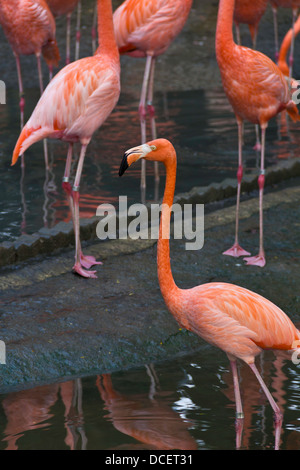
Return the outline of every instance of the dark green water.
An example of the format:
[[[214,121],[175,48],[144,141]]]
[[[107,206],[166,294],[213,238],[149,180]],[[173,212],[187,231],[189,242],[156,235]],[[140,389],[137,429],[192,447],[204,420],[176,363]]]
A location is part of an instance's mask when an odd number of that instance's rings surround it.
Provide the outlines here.
[[[176,358],[171,361],[104,375],[98,375],[60,382],[0,396],[0,449],[99,449],[103,450],[178,449],[207,449],[211,450],[235,449],[235,409],[233,394],[232,378],[226,356],[220,351],[209,346],[197,354]],[[279,449],[300,449],[300,390],[299,367],[293,364],[289,355],[276,355],[269,351],[256,360],[258,368],[278,404],[284,412],[284,418]],[[274,427],[272,410],[248,366],[240,365],[240,383],[245,416],[241,450],[274,449]]]
[[[228,177],[235,178],[237,163],[237,128],[234,116],[221,88],[208,91],[198,90],[157,94],[156,103],[158,135],[169,139],[174,145],[178,154],[178,172],[176,188],[177,193],[188,191],[195,186],[205,186],[213,182],[219,182]],[[17,92],[8,89],[9,115],[0,114],[0,176],[1,180],[0,223],[1,230],[0,241],[15,239],[23,233],[34,233],[44,226],[52,227],[62,220],[68,221],[70,217],[66,195],[60,186],[65,164],[67,144],[59,141],[48,140],[48,146],[51,169],[47,174],[45,168],[42,142],[35,144],[25,153],[25,167],[23,172],[19,160],[14,167],[10,166],[11,154],[19,132]],[[95,216],[98,205],[104,203],[117,204],[119,195],[127,195],[129,202],[140,202],[140,166],[136,165],[125,180],[118,177],[118,169],[125,150],[140,143],[140,126],[137,111],[138,101],[123,93],[117,107],[108,120],[94,136],[88,148],[81,183],[81,217]],[[266,166],[274,165],[281,159],[292,158],[298,155],[297,149],[300,141],[299,134],[292,123],[290,137],[284,127],[278,139],[279,126],[275,119],[270,125],[267,136]],[[254,126],[247,125],[245,132],[244,164],[247,172],[255,170],[259,164],[259,156],[252,148],[255,142]],[[153,165],[147,164],[147,200],[154,200],[154,182]],[[27,90],[28,102],[35,103],[38,98],[38,89]],[[163,182],[160,186],[160,197],[163,189]],[[75,149],[78,158],[79,146]]]
[[[235,118],[222,88],[213,83],[204,90],[196,88],[191,76],[190,81],[191,89],[182,90],[179,73],[186,75],[193,74],[188,70],[179,68],[178,60],[185,62],[182,55],[178,58],[174,49],[167,64],[159,57],[157,65],[156,84],[159,91],[155,93],[154,105],[156,109],[157,135],[171,140],[178,152],[178,173],[176,189],[177,193],[188,191],[195,186],[205,186],[213,182],[219,182],[228,177],[235,177],[237,165],[237,128]],[[44,162],[43,145],[40,141],[27,150],[25,157],[25,168],[22,172],[19,160],[15,167],[10,166],[12,152],[20,132],[19,99],[15,61],[4,34],[0,28],[0,77],[7,85],[6,105],[0,105],[0,241],[12,241],[24,233],[35,233],[44,226],[51,228],[61,220],[68,221],[70,217],[66,196],[61,187],[68,144],[58,141],[48,141],[50,166],[50,171],[46,174]],[[118,170],[124,150],[140,143],[140,125],[137,111],[144,64],[143,60],[122,57],[122,90],[118,105],[102,127],[94,135],[88,148],[81,181],[81,217],[95,216],[97,206],[105,202],[116,204],[120,195],[127,195],[130,202],[140,202],[140,166],[136,165],[124,181],[118,177]],[[213,44],[217,9],[217,2],[195,0],[188,25],[177,40],[178,54],[191,53],[185,49],[209,40],[209,47]],[[274,119],[270,124],[267,134],[267,146],[266,165],[270,166],[280,159],[298,157],[299,133],[295,125]],[[21,60],[26,102],[25,111],[25,123],[30,116],[39,98],[35,56],[23,56]],[[83,9],[80,57],[91,55],[91,25],[95,0],[86,0]],[[247,124],[245,130],[244,164],[247,172],[259,166],[259,157],[253,149],[255,134],[253,126]],[[273,30],[267,14],[265,31],[261,36],[260,46],[271,53],[273,46]],[[62,58],[59,66],[64,66],[65,40],[65,18],[57,18],[57,36]],[[205,55],[205,46],[197,46],[197,58],[200,50],[199,75],[216,60]],[[153,165],[147,164],[147,200],[154,200]],[[171,86],[164,91],[163,78],[169,65],[174,70]],[[130,69],[136,70],[134,92],[128,94],[129,84],[125,82]],[[48,72],[43,62],[44,82],[46,87]],[[249,35],[245,26],[243,41],[249,43]],[[75,35],[75,15],[73,15],[72,32]],[[181,91],[172,91],[176,82]],[[113,2],[115,9],[122,1],[117,0]],[[214,64],[217,80],[219,72]],[[79,146],[74,150],[78,158]],[[162,196],[163,183],[159,189]]]

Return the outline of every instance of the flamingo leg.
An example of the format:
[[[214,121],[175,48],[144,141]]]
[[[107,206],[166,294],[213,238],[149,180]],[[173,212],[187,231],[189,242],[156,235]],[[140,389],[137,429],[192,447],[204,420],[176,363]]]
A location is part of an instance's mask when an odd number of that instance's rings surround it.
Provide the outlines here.
[[[19,56],[15,53],[14,52],[16,63],[17,70],[19,89],[19,94],[20,100],[19,104],[20,110],[21,130],[24,126],[24,114],[25,102],[23,84],[21,72],[20,60]]]
[[[259,125],[255,125],[256,141],[256,143],[254,147],[254,150],[259,151],[261,151],[261,145],[259,133]]]
[[[243,428],[244,416],[240,392],[239,382],[237,368],[236,360],[230,359],[230,363],[232,371],[233,377],[234,390],[236,407],[236,419],[235,423],[236,431],[236,448],[240,448],[241,444],[241,440]]]
[[[37,53],[36,55],[37,61],[38,75],[39,79],[40,93],[42,96],[44,89],[43,84],[43,80],[41,62],[41,57],[40,53]],[[46,138],[43,141],[44,155],[46,170],[49,170],[48,148],[48,147]]]
[[[53,76],[53,65],[49,65],[48,69],[49,67],[49,82],[52,80]]]
[[[257,25],[256,25],[253,32],[253,36],[252,41],[253,45],[253,49],[256,50],[257,40],[257,31],[258,33]]]
[[[141,129],[141,142],[142,144],[146,143],[146,98],[148,86],[151,67],[152,59],[152,55],[147,56],[143,81],[140,99],[139,108],[139,113]],[[146,187],[146,161],[142,158],[141,165],[141,188],[143,192]]]
[[[274,412],[275,430],[275,449],[278,450],[279,446],[281,429],[283,417],[282,413],[279,407],[276,403],[267,387],[257,369],[254,363],[250,364],[248,364],[254,373],[270,404]]]
[[[77,14],[76,33],[76,39],[75,56],[75,60],[77,60],[79,59],[80,49],[80,43],[81,33],[80,28],[81,18],[81,14],[82,8],[81,1],[79,1],[77,9]]]
[[[71,27],[71,13],[69,13],[67,14],[67,18],[66,37],[66,65],[70,63],[70,45]]]
[[[277,11],[277,7],[272,7],[274,24],[274,30],[275,48],[275,57],[276,63],[277,63],[279,55],[279,50],[278,31],[278,26]]]
[[[154,56],[152,59],[150,73],[148,92],[147,101],[147,110],[150,118],[150,122],[152,135],[152,140],[155,140],[157,138],[157,134],[155,118],[155,109],[153,105],[154,83],[155,60]],[[159,182],[160,178],[159,173],[159,164],[156,160],[154,163],[155,183],[155,200],[158,200]]]
[[[80,233],[80,223],[79,204],[79,200],[80,196],[79,191],[80,182],[87,144],[82,144],[81,150],[79,159],[74,183],[72,191],[72,195],[74,207],[74,221],[75,243],[75,263],[73,267],[73,270],[80,275],[87,278],[97,278],[96,271],[88,271],[82,268],[87,268],[87,269],[93,265],[98,264],[102,264],[101,262],[97,262],[94,257],[90,256],[84,256],[81,250]]]
[[[244,258],[247,265],[254,265],[262,267],[266,265],[263,243],[263,197],[265,178],[265,167],[264,163],[265,155],[265,141],[266,127],[262,127],[262,140],[261,161],[260,174],[258,179],[259,193],[259,225],[260,229],[259,236],[259,251],[258,255],[252,257],[248,257]]]
[[[236,40],[238,45],[241,45],[241,40],[240,31],[239,24],[236,23],[235,25],[236,33]]]
[[[293,71],[294,53],[295,33],[295,27],[294,27],[298,12],[298,8],[294,8],[292,14],[292,38],[290,50],[289,63],[289,77],[291,80]]]
[[[94,54],[96,50],[97,38],[97,2],[95,2],[94,12],[92,26],[91,34],[92,36],[92,50],[93,54]]]
[[[41,96],[43,92],[44,91],[43,82],[42,70],[41,63],[41,58],[40,53],[36,53],[37,64],[38,72],[39,83],[40,91]]]
[[[75,231],[74,216],[74,207],[73,202],[71,185],[70,185],[69,181],[71,166],[73,149],[73,145],[74,144],[70,143],[68,149],[67,157],[64,175],[62,185],[62,187],[66,193],[67,194],[68,202],[72,218],[74,229],[74,233]]]
[[[246,256],[250,254],[241,247],[238,242],[239,220],[239,212],[240,202],[241,186],[243,174],[242,157],[243,133],[243,124],[242,120],[238,118],[237,120],[238,126],[239,153],[238,162],[237,180],[238,182],[237,192],[236,213],[235,236],[235,241],[233,246],[222,254],[236,257],[242,256]]]

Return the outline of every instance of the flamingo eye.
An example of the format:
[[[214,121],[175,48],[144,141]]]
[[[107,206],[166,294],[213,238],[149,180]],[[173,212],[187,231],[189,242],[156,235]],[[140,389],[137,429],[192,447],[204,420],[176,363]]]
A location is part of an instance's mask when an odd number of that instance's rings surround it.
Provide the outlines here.
[[[156,146],[152,145],[150,147],[152,151],[155,150],[156,150]]]

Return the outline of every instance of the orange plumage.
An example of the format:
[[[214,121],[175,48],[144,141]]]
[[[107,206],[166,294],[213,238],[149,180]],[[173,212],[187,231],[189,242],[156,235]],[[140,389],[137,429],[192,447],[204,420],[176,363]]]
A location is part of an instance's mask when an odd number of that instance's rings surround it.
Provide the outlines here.
[[[45,0],[11,0],[8,2],[4,0],[0,0],[0,23],[9,42],[15,54],[20,55],[41,54],[43,47],[51,47],[56,49],[55,53],[59,55],[55,38],[56,27],[54,18]]]
[[[79,0],[45,0],[54,16],[59,16],[66,15],[72,12],[75,8],[79,2]]]
[[[262,137],[260,174],[258,179],[259,193],[260,229],[259,251],[258,256],[246,257],[247,264],[251,264],[263,267],[265,263],[265,255],[263,245],[263,193],[265,178],[265,134],[269,120],[285,109],[294,121],[300,121],[298,109],[292,100],[291,91],[285,77],[275,63],[262,53],[236,44],[233,39],[232,29],[234,9],[234,0],[220,0],[216,36],[216,55],[221,75],[224,90],[236,116],[239,130],[239,164],[237,176],[238,182],[235,241],[233,246],[223,254],[237,257],[242,255],[246,256],[250,254],[241,248],[238,242],[238,229],[239,203],[243,171],[242,156],[242,130],[244,120],[249,121],[261,127]]]
[[[261,19],[267,8],[268,0],[236,0],[235,4],[234,17],[234,21],[237,27],[241,24],[239,23],[248,24],[249,29],[251,34],[254,50],[256,47],[256,40],[258,28],[259,23]]]
[[[291,28],[286,34],[281,44],[281,46],[279,51],[278,62],[278,66],[283,74],[286,76],[289,76],[289,67],[287,63],[286,57],[289,49],[290,49],[292,41],[293,32],[293,28]],[[294,33],[296,37],[299,34],[300,30],[300,15],[294,25]]]

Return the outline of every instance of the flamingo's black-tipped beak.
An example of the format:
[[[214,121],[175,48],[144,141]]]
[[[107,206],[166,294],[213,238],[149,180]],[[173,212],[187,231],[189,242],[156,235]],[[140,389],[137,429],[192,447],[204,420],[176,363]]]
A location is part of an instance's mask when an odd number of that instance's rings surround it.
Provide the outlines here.
[[[119,175],[120,177],[124,174],[127,169],[129,165],[128,166],[127,155],[128,157],[127,153],[125,153],[122,160],[119,170]]]
[[[119,171],[119,176],[122,176],[129,166],[136,161],[147,156],[147,154],[156,149],[156,147],[154,146],[150,146],[147,144],[142,144],[142,145],[135,147],[132,148],[126,151],[122,160]]]

